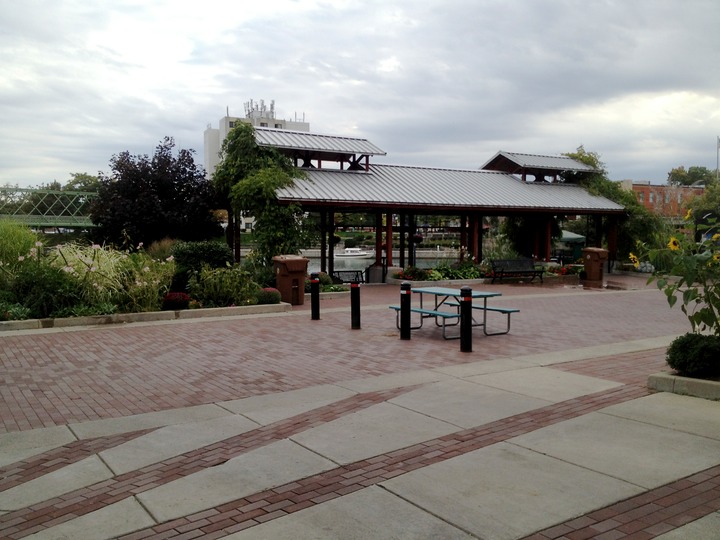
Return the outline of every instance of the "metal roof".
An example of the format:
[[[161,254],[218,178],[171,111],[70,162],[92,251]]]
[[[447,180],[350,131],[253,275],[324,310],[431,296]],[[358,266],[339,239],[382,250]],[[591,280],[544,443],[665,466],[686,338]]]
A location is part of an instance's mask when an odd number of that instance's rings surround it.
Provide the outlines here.
[[[500,211],[539,211],[565,213],[620,213],[624,211],[624,207],[606,198],[589,194],[583,187],[575,185],[547,183],[527,183],[508,173],[480,170],[445,169],[372,164],[368,173],[321,169],[306,170],[306,179],[295,179],[295,185],[278,191],[278,197],[281,201],[301,203],[306,206],[367,207],[411,207],[428,211],[438,211],[459,209]]]
[[[285,149],[353,155],[357,154],[366,155],[386,155],[386,152],[371,143],[367,139],[324,135],[315,133],[260,127],[255,127],[255,135],[257,144],[263,146],[272,146],[281,149]]]
[[[498,170],[508,172],[518,172],[523,169],[530,170],[543,170],[559,172],[571,171],[574,172],[596,172],[596,169],[586,164],[566,156],[551,156],[528,154],[505,152],[507,151],[499,151],[496,155],[485,163],[481,168],[485,170]]]

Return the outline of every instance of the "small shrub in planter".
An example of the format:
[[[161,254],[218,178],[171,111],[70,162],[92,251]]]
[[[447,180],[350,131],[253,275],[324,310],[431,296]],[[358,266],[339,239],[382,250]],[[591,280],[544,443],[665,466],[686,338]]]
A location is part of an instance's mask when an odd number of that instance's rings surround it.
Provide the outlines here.
[[[205,266],[212,268],[225,268],[233,263],[233,254],[229,247],[223,242],[215,241],[201,241],[197,242],[177,242],[172,245],[171,251],[176,266],[172,286],[174,290],[182,290],[187,288],[190,276],[194,272],[199,272]]]
[[[189,309],[190,297],[187,293],[181,292],[169,292],[163,297],[162,304],[162,310],[173,310],[171,311]]]
[[[675,339],[668,348],[666,358],[668,365],[683,376],[698,378],[711,378],[720,377],[720,337],[713,335],[706,335],[694,333],[689,333]]]
[[[8,321],[29,319],[30,314],[30,309],[27,308],[17,303],[9,303],[0,301],[0,321]]]
[[[401,271],[396,273],[393,277],[397,279],[409,280],[418,281],[422,281],[427,280],[428,275],[428,271],[424,269],[418,268],[413,266],[409,266]]]
[[[330,289],[335,285],[332,278],[325,272],[318,272],[318,278],[321,292],[335,292]],[[305,280],[304,287],[304,293],[311,293],[311,282],[309,278]]]
[[[189,294],[204,307],[222,307],[246,305],[254,304],[259,286],[251,280],[249,274],[238,266],[222,268],[211,268],[205,265],[200,272],[195,272],[189,279]]]
[[[276,288],[267,287],[258,291],[257,298],[257,304],[279,304],[281,301],[281,294]]]

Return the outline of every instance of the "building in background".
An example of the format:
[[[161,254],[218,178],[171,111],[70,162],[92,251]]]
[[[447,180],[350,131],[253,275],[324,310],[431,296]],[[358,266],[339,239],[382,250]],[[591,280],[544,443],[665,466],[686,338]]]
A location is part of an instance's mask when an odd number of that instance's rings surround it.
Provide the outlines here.
[[[268,109],[263,99],[257,102],[251,100],[245,103],[245,118],[230,116],[228,111],[224,117],[219,120],[219,128],[213,128],[209,123],[204,133],[204,166],[207,178],[211,177],[220,161],[220,152],[223,142],[232,128],[239,122],[249,123],[256,127],[261,127],[306,132],[310,132],[310,127],[303,114],[301,121],[295,116],[294,120],[281,119],[276,117],[274,100],[271,101]]]
[[[647,209],[657,215],[673,220],[682,219],[685,214],[687,203],[695,197],[704,195],[705,190],[704,186],[690,186],[659,184],[652,184],[648,181],[623,180],[621,183],[624,189],[633,191],[638,201]]]

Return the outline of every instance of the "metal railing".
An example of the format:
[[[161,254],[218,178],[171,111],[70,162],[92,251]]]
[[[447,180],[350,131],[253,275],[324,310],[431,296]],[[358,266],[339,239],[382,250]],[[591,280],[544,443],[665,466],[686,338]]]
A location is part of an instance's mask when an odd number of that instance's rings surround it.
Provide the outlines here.
[[[87,228],[95,226],[90,219],[90,205],[92,200],[97,197],[97,193],[92,192],[67,191],[43,189],[0,187],[0,219],[11,220],[34,227]]]

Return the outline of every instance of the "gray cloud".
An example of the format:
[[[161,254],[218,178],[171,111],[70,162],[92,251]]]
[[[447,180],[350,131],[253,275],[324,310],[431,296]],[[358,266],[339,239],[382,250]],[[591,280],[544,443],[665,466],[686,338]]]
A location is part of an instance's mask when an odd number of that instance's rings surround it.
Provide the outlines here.
[[[117,1],[110,7],[69,0],[37,1],[0,5],[0,183],[31,185],[68,178],[70,173],[106,171],[109,158],[117,152],[151,153],[162,136],[173,136],[181,147],[194,149],[202,162],[203,130],[226,113],[242,115],[245,100],[274,99],[279,117],[305,116],[314,132],[366,137],[389,152],[382,162],[447,167],[478,167],[499,149],[553,154],[570,151],[581,145],[602,155],[612,177],[664,181],[672,166],[715,166],[716,136],[720,131],[720,70],[718,64],[720,9],[714,0],[641,0],[631,1],[529,0],[341,2],[270,0],[261,8],[212,0],[202,3]]]

